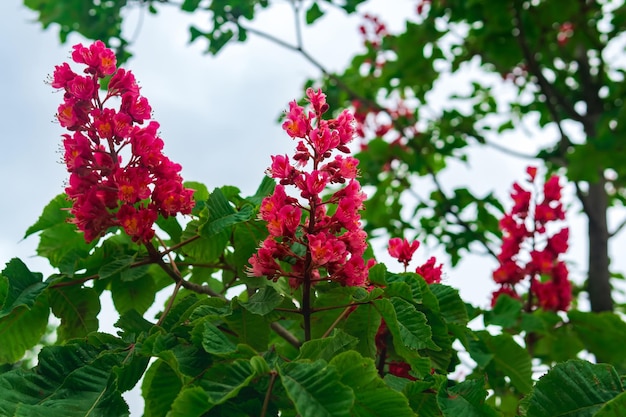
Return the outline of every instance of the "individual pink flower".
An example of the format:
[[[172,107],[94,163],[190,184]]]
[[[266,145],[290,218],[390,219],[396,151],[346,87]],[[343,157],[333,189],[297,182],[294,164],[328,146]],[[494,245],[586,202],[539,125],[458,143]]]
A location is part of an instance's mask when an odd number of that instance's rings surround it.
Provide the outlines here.
[[[304,113],[304,110],[294,101],[289,103],[290,109],[287,115],[287,120],[283,123],[282,128],[293,138],[303,138],[309,133],[310,129],[310,125],[308,119]]]
[[[67,82],[65,87],[70,94],[77,99],[82,100],[90,100],[93,96],[96,90],[96,86],[93,79],[90,77],[76,76]]]
[[[388,252],[393,258],[397,259],[400,263],[404,264],[405,270],[412,259],[413,255],[420,245],[419,241],[415,240],[410,243],[405,237],[404,239],[396,237],[389,240],[388,247]]]

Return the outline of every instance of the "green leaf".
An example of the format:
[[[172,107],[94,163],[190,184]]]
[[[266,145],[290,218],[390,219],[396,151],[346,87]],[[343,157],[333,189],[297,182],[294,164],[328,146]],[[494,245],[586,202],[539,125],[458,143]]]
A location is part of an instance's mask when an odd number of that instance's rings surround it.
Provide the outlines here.
[[[32,273],[23,262],[17,258],[13,258],[7,264],[1,275],[8,279],[8,287],[6,295],[0,311],[0,319],[8,316],[14,310],[19,307],[24,307],[29,308],[33,306],[36,300],[46,288],[48,284],[42,282],[43,276],[39,273]]]
[[[49,290],[50,307],[54,315],[61,319],[61,323],[57,329],[57,336],[59,341],[66,341],[70,339],[83,337],[92,332],[98,330],[99,324],[97,317],[101,308],[99,296],[93,288],[89,288],[72,285],[73,286],[54,287]]]
[[[240,303],[238,299],[234,299],[232,303],[232,313],[224,318],[230,329],[237,334],[239,343],[244,343],[259,351],[264,351],[268,348],[270,328],[269,322],[266,317],[255,314],[241,307]]]
[[[249,360],[234,360],[236,361],[219,363],[211,367],[203,375],[200,384],[206,393],[210,402],[214,404],[219,404],[223,403],[229,399],[236,397],[240,390],[249,385],[255,377],[255,373]]]
[[[174,401],[168,417],[200,417],[202,416],[213,407],[209,400],[207,395],[201,387],[196,386],[184,389],[182,389]]]
[[[260,288],[247,302],[240,302],[240,305],[252,313],[264,316],[273,311],[275,307],[279,306],[283,301],[284,297],[278,293],[275,289],[269,286]]]
[[[121,278],[115,277],[111,282],[111,293],[114,304],[119,313],[122,314],[134,309],[141,314],[145,313],[152,305],[154,301],[156,292],[156,287],[152,276],[148,275],[147,275],[133,281],[122,281]]]
[[[131,267],[127,269],[122,270],[120,274],[120,280],[126,282],[134,281],[138,279],[142,278],[147,274],[150,269],[151,265],[140,265],[142,266]]]
[[[71,208],[72,205],[65,194],[60,194],[55,197],[47,204],[37,222],[28,228],[23,238],[25,238],[36,232],[47,229],[58,224],[64,224],[67,220],[69,211],[66,209]]]
[[[193,238],[196,239],[185,245],[185,253],[191,257],[209,263],[216,261],[222,256],[227,245],[228,245],[230,236],[227,230],[207,238],[208,237],[203,237],[197,238],[198,230],[198,221],[193,220],[189,223],[183,234],[182,239],[185,240]]]
[[[132,309],[122,314],[117,322],[115,323],[115,327],[121,329],[125,332],[138,334],[143,333],[149,333],[154,324],[144,319],[142,315],[137,312],[136,310]]]
[[[505,328],[511,327],[517,324],[520,320],[522,307],[522,302],[505,294],[497,298],[496,306],[490,311],[486,311],[484,315],[485,324],[488,325],[490,324],[504,327]]]
[[[236,345],[227,338],[222,331],[221,331],[207,320],[202,323],[202,346],[207,353],[218,355],[228,355],[236,351],[237,349]]]
[[[386,277],[387,273],[386,266],[381,263],[376,263],[369,271],[369,279],[371,283],[383,286],[387,285]]]
[[[468,323],[469,318],[465,304],[461,298],[460,298],[458,290],[446,285],[438,284],[430,284],[430,290],[438,298],[440,310],[443,317],[446,322],[464,326]]]
[[[532,378],[531,357],[527,350],[520,346],[509,333],[505,333],[493,336],[486,331],[475,332],[484,343],[487,348],[493,355],[493,361],[498,369],[511,379],[511,384],[524,394],[528,394],[532,388]]]
[[[156,360],[147,371],[144,376],[141,389],[143,397],[145,401],[144,413],[144,417],[158,417],[165,416],[168,412],[183,386],[182,382],[175,371],[165,362],[161,360]]]
[[[622,347],[626,346],[626,323],[617,315],[610,312],[593,313],[572,310],[568,314],[570,322],[576,334],[588,350],[595,355],[598,361],[603,362],[611,363],[621,372],[626,372],[626,350]]]
[[[355,398],[352,390],[341,383],[339,376],[333,367],[328,366],[325,361],[319,360],[312,363],[306,362],[293,362],[278,368],[282,384],[288,396],[295,406],[297,412],[303,417],[350,417]]]
[[[181,6],[181,10],[188,12],[193,12],[199,7],[201,0],[184,0],[183,4]]]
[[[427,380],[409,381],[406,379],[387,374],[385,377],[385,383],[400,382],[403,384],[400,389],[407,398],[412,409],[416,412],[419,417],[441,417],[442,413],[438,403],[438,392],[441,387],[446,387],[446,377],[438,374],[426,376]]]
[[[300,349],[300,353],[297,359],[308,359],[313,360],[322,359],[328,362],[335,356],[340,353],[351,349],[355,347],[358,339],[336,328],[332,336],[320,339],[316,339],[305,342]]]
[[[403,299],[394,297],[389,300],[375,300],[374,302],[385,320],[390,331],[394,337],[394,346],[397,346],[397,337],[402,345],[410,349],[417,350],[429,348],[436,351],[441,349],[432,341],[432,332],[425,315],[419,311],[411,304]],[[393,310],[388,309],[390,304]]]
[[[387,386],[379,376],[374,361],[368,358],[364,358],[356,352],[348,351],[335,356],[329,364],[335,366],[340,376],[341,383],[353,389],[355,401],[351,416],[357,417],[385,417],[389,416],[400,417],[414,417],[415,413],[411,409],[405,396]]]
[[[231,206],[221,190],[217,187],[211,194],[207,202],[207,207],[209,211],[209,217],[207,222],[201,227],[200,232],[203,237],[209,238],[219,233],[236,224],[250,220],[253,216],[253,210],[251,205],[246,205],[238,212]]]
[[[186,181],[182,184],[187,188],[195,190],[193,197],[197,201],[204,201],[208,199],[210,194],[207,188],[203,183],[192,181]]]
[[[626,392],[622,392],[622,393],[606,403],[593,417],[623,417],[624,413],[624,410],[626,410]]]
[[[110,341],[116,344],[111,346],[96,339],[86,342],[73,343],[68,345],[44,347],[40,353],[37,367],[31,370],[16,369],[0,375],[0,415],[24,417],[36,416],[67,417],[108,416],[129,416],[128,408],[116,386],[113,369],[123,365],[129,354],[123,349],[124,345],[119,344],[119,339],[109,336]]]
[[[492,408],[485,404],[485,399],[487,395],[487,391],[484,387],[484,382],[475,378],[474,380],[467,380],[447,389],[443,389],[439,392],[438,399],[438,403],[445,417],[496,417],[500,415]]]
[[[539,417],[568,416],[574,417],[590,416],[602,408],[605,403],[612,400],[624,391],[619,376],[613,367],[607,364],[593,364],[580,360],[571,360],[564,363],[559,363],[538,381],[528,403],[527,416]]]
[[[11,314],[0,319],[0,364],[7,363],[13,363],[21,359],[26,351],[39,343],[47,328],[50,311],[46,294],[42,294],[29,308],[21,306],[13,310]]]
[[[156,223],[159,227],[169,235],[172,241],[178,243],[181,238],[183,229],[176,217],[172,216],[166,218],[159,216]]]
[[[105,264],[99,269],[98,274],[100,279],[106,279],[117,275],[130,268],[135,259],[133,256],[124,256],[117,258],[111,262]]]
[[[316,2],[314,2],[311,6],[306,12],[306,23],[310,25],[311,24],[324,15],[324,13],[320,8]]]
[[[234,246],[233,260],[238,269],[238,274],[245,275],[246,269],[249,265],[249,259],[257,250],[261,241],[267,237],[268,233],[265,222],[253,219],[236,225],[235,224],[233,235],[233,248]]]
[[[64,273],[70,275],[76,272],[77,269],[81,269],[81,267],[76,267],[77,263],[88,257],[91,249],[96,245],[97,239],[90,244],[85,243],[83,233],[78,233],[75,225],[67,223],[62,223],[46,229],[40,234],[40,241],[37,250],[37,255],[47,258],[53,267],[58,267]]]
[[[261,183],[257,189],[254,195],[246,198],[246,200],[252,203],[253,205],[258,206],[261,204],[263,199],[273,193],[276,186],[275,180],[268,176],[264,176]]]
[[[365,357],[374,358],[377,352],[375,338],[381,323],[381,315],[371,303],[360,305],[352,312],[348,316],[343,327],[344,331],[358,338],[358,342],[354,349]]]

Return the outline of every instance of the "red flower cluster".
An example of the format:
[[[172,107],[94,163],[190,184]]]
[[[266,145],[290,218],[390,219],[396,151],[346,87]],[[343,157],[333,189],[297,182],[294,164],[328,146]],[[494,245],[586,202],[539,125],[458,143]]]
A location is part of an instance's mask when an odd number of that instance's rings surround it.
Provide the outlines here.
[[[154,235],[153,225],[160,213],[164,217],[190,213],[194,203],[192,198],[193,190],[184,188],[179,174],[181,167],[162,154],[163,142],[157,135],[159,124],[153,120],[143,127],[138,126],[150,118],[151,109],[146,98],[139,95],[139,88],[132,73],[116,67],[116,56],[100,40],[87,47],[80,44],[73,46],[72,59],[76,63],[85,65],[84,75],[75,74],[67,63],[56,66],[51,82],[53,88],[65,90],[64,100],[58,109],[57,118],[61,126],[74,133],[63,135],[64,158],[70,177],[66,193],[73,202],[71,213],[75,216],[72,220],[83,233],[86,241],[90,242],[104,234],[109,227],[121,226],[134,241],[148,242]],[[112,75],[104,98],[100,98],[100,79]],[[104,106],[111,98],[118,98],[119,110]],[[130,155],[128,162],[124,165],[121,153],[125,147]]]
[[[396,238],[390,238],[388,246],[388,253],[394,258],[404,265],[405,273],[413,255],[420,245],[420,242],[416,240],[411,243],[406,239]],[[422,265],[417,267],[415,272],[424,278],[426,282],[430,284],[435,283],[441,283],[442,265],[435,266],[436,261],[436,257],[431,257],[427,262]]]
[[[501,287],[492,295],[492,306],[501,294],[507,294],[512,297],[520,298],[514,286],[528,277],[530,283],[529,300],[529,307],[536,306],[552,311],[567,310],[572,298],[572,289],[568,277],[568,271],[564,262],[558,258],[568,249],[569,228],[565,227],[546,238],[548,223],[565,220],[565,215],[561,201],[561,189],[558,176],[552,176],[543,185],[543,200],[533,202],[533,193],[515,182],[511,196],[514,202],[510,213],[505,215],[500,222],[500,227],[503,232],[501,251],[498,257],[500,265],[493,273],[493,278]],[[536,177],[537,169],[530,166],[527,170],[529,184],[533,184]],[[523,261],[520,255],[526,251],[531,259]]]
[[[292,287],[298,288],[307,274],[311,282],[322,280],[331,280],[350,286],[361,286],[366,284],[368,271],[375,261],[364,262],[363,256],[366,246],[366,234],[361,228],[359,212],[363,207],[365,196],[356,178],[358,161],[350,156],[337,155],[332,158],[333,150],[349,153],[347,145],[354,137],[353,116],[346,110],[335,119],[325,120],[321,116],[329,109],[323,92],[308,89],[306,93],[312,109],[308,112],[294,101],[290,103],[290,107],[283,128],[292,138],[299,139],[292,161],[287,155],[274,156],[267,174],[279,181],[272,196],[264,198],[260,208],[260,217],[267,222],[269,235],[262,243],[258,251],[250,259],[249,276],[263,276],[275,280],[282,276],[289,277]],[[325,199],[320,196],[330,184],[347,184]],[[295,187],[300,198],[287,195],[286,186]],[[283,269],[290,263],[290,270]]]

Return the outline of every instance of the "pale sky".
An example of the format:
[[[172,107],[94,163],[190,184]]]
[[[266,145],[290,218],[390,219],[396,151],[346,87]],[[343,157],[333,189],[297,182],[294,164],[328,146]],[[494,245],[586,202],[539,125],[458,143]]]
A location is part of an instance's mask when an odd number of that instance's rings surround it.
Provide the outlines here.
[[[270,162],[271,154],[291,154],[294,144],[275,122],[290,100],[301,98],[304,79],[318,76],[317,70],[294,53],[251,35],[249,41],[242,45],[230,45],[216,58],[201,53],[203,45],[187,46],[189,16],[174,11],[153,16],[146,14],[137,38],[131,48],[136,55],[124,66],[133,71],[153,109],[154,119],[158,121],[168,158],[183,165],[183,179],[204,182],[210,189],[223,185],[236,185],[245,193],[253,193]],[[60,136],[64,131],[52,120],[62,96],[43,82],[56,66],[69,59],[71,45],[78,42],[89,42],[74,35],[68,44],[60,45],[55,26],[44,32],[35,20],[35,14],[23,7],[19,0],[0,1],[0,53],[3,63],[0,69],[0,84],[5,98],[0,103],[0,120],[3,149],[0,153],[0,187],[3,191],[0,207],[0,268],[12,257],[21,257],[32,270],[49,274],[51,270],[45,259],[33,257],[38,240],[35,235],[21,242],[27,228],[35,222],[46,204],[63,190],[67,174],[61,162]],[[330,69],[342,69],[361,46],[357,31],[358,19],[347,20],[335,14],[335,18],[326,18],[304,33],[304,43],[312,55]],[[525,161],[512,160],[495,151],[480,149],[472,153],[470,168],[453,167],[442,179],[443,184],[464,184],[471,172],[473,189],[496,189],[500,197],[506,196],[513,180],[524,178]],[[462,297],[475,304],[485,306],[492,290],[491,273],[496,264],[490,259],[467,256],[456,270],[444,265],[445,283],[460,289]],[[256,27],[267,28],[279,37],[291,40],[293,35],[291,9],[286,1],[271,12],[263,14]],[[366,9],[377,11],[397,29],[403,17],[413,12],[415,2],[410,0],[377,0]],[[577,220],[572,231],[572,258],[580,263],[578,277],[584,266],[584,224]],[[416,253],[415,267],[437,252],[423,246]],[[136,10],[129,14],[125,31],[134,34],[140,13]],[[134,415],[141,415],[142,408],[136,391],[128,397]],[[388,264],[389,269],[400,271],[399,264]]]

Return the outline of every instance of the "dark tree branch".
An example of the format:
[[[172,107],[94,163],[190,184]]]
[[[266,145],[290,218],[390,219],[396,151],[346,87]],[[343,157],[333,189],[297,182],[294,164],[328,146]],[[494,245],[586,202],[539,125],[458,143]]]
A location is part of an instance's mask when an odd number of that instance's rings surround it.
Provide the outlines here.
[[[585,122],[584,117],[579,114],[574,108],[573,104],[568,102],[552,85],[544,76],[540,65],[537,61],[531,47],[528,43],[525,30],[522,21],[521,15],[522,11],[521,2],[516,0],[513,9],[513,19],[514,25],[518,32],[516,38],[528,67],[529,71],[536,79],[541,91],[546,97],[546,103],[552,116],[554,121],[561,121],[553,105],[553,99],[557,103],[566,114],[572,119],[581,123]]]

